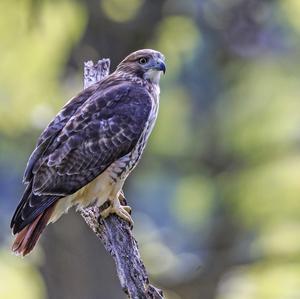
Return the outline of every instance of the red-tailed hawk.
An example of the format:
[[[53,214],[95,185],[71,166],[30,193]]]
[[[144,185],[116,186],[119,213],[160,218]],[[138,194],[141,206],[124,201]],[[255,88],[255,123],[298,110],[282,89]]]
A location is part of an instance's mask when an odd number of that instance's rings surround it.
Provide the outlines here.
[[[27,186],[11,221],[11,227],[16,237],[12,249],[16,253],[26,255],[32,250],[47,224],[55,221],[72,206],[84,207],[96,201],[100,206],[109,199],[110,204],[108,208],[101,213],[104,218],[111,213],[115,213],[128,221],[132,221],[129,213],[130,207],[120,205],[119,198],[124,183],[131,170],[137,165],[157,117],[159,102],[159,82],[161,73],[165,71],[164,55],[149,48],[135,52],[126,57],[112,74],[95,84],[84,90],[68,102],[43,132],[39,138],[35,149],[29,159],[24,175],[24,182]]]

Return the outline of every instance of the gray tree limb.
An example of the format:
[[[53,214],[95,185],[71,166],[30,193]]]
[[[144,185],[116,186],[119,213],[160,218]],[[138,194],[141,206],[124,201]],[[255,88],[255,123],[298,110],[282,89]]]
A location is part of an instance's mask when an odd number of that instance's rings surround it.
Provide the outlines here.
[[[85,221],[102,242],[105,248],[111,255],[115,261],[117,272],[123,291],[132,299],[164,299],[162,291],[150,284],[148,276],[140,255],[137,242],[134,237],[129,223],[115,215],[110,215],[104,219],[101,218],[100,213],[105,207],[106,203],[102,207],[92,206],[80,210],[80,212]],[[102,79],[109,74],[110,63],[110,59],[103,59],[98,61],[98,63],[94,65],[92,61],[86,62],[84,66],[84,88],[86,88]],[[126,200],[122,198],[122,204],[126,204]]]

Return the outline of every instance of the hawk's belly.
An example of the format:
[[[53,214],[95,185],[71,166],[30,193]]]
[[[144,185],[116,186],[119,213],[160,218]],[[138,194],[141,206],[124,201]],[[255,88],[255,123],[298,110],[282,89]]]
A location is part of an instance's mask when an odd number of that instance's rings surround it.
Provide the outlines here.
[[[65,213],[73,206],[77,206],[77,210],[78,209],[88,206],[96,202],[100,206],[105,203],[105,201],[112,197],[117,196],[122,188],[124,181],[115,179],[115,174],[112,168],[113,164],[97,177],[85,186],[80,189],[75,193],[60,199],[56,204],[54,213],[52,215],[50,222],[54,222],[59,219],[61,215]]]

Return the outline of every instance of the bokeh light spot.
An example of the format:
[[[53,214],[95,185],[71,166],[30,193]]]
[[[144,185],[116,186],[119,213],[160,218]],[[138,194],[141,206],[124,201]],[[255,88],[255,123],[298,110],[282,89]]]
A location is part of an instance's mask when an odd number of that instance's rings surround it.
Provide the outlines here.
[[[185,177],[179,182],[177,187],[175,200],[172,206],[175,214],[179,222],[185,225],[188,225],[191,230],[193,227],[197,230],[201,223],[205,222],[211,214],[211,210],[213,202],[213,188],[211,182],[207,178],[200,176],[194,176],[190,177]]]
[[[194,50],[198,45],[200,41],[200,33],[197,26],[194,21],[189,18],[182,16],[171,16],[165,18],[161,23],[158,28],[157,37],[155,42],[156,48],[162,52],[166,57],[168,69],[168,77],[169,79],[178,73],[181,66],[186,62],[193,57]]]
[[[102,0],[101,3],[102,8],[107,17],[116,22],[126,22],[132,19],[137,13],[143,2],[142,0],[129,0],[125,1],[121,0]]]
[[[23,259],[18,258],[8,253],[5,249],[0,251],[0,298],[7,299],[41,299],[45,298],[45,288],[44,283],[39,273],[36,268],[32,266],[27,262]]]

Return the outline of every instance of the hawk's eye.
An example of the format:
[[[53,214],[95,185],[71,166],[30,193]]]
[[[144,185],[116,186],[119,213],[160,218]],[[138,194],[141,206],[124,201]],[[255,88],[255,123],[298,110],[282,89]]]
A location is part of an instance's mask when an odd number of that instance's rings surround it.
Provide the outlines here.
[[[142,64],[146,64],[148,62],[148,58],[144,57],[143,57],[139,59],[139,63]]]

